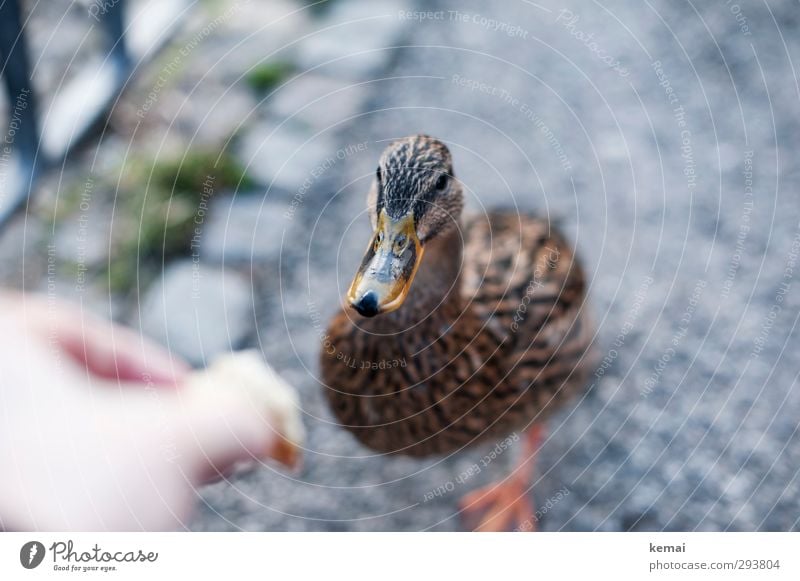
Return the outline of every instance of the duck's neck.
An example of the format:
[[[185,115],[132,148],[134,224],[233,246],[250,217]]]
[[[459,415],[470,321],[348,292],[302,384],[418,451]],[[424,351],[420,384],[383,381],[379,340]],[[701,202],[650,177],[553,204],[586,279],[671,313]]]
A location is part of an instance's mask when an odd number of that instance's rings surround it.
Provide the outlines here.
[[[462,238],[458,228],[453,227],[426,244],[423,258],[405,304],[396,311],[363,321],[372,330],[384,333],[409,329],[424,320],[431,323],[441,323],[448,319],[455,319],[461,311],[462,302],[460,276],[463,251]]]

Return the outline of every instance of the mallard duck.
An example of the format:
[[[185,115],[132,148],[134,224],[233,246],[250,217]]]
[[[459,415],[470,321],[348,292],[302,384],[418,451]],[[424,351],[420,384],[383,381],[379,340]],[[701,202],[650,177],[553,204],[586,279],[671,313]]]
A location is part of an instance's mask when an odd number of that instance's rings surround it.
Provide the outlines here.
[[[329,403],[339,422],[370,448],[385,453],[423,456],[447,454],[477,443],[525,431],[523,463],[531,461],[540,443],[542,422],[586,383],[593,329],[585,305],[585,277],[569,244],[546,220],[518,212],[494,212],[462,222],[463,187],[454,176],[450,151],[440,140],[424,135],[415,135],[392,142],[383,152],[368,195],[368,209],[374,233],[346,296],[346,305],[331,321],[322,354],[322,375]],[[462,498],[463,513],[480,530],[506,530],[535,522],[529,496],[533,471],[522,465],[503,481]]]

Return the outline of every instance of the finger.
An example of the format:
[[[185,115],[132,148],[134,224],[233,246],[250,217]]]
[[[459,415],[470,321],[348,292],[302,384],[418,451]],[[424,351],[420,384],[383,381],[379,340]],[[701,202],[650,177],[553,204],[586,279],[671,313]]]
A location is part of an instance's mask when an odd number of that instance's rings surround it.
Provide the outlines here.
[[[198,453],[199,473],[203,479],[222,477],[240,460],[260,461],[270,459],[296,470],[300,467],[304,434],[297,392],[264,362],[258,353],[251,351],[227,355],[217,359],[208,369],[190,374],[186,379],[182,395],[192,403],[185,408],[189,428]]]
[[[14,301],[22,308],[20,315],[28,326],[60,346],[64,352],[94,375],[104,378],[128,382],[174,385],[181,380],[190,369],[189,365],[180,358],[136,332],[104,320],[78,306],[33,295],[7,295],[3,298],[10,302],[9,306],[13,308]]]

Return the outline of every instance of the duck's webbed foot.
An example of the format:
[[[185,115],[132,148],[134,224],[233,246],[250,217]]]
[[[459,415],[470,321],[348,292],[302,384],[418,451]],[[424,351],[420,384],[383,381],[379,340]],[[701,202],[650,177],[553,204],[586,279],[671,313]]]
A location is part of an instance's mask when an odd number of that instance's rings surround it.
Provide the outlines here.
[[[541,442],[543,431],[542,427],[536,425],[527,432],[521,459],[512,474],[502,480],[476,490],[464,496],[460,502],[462,521],[467,530],[483,532],[532,531],[537,530],[537,520],[531,494],[535,456]]]

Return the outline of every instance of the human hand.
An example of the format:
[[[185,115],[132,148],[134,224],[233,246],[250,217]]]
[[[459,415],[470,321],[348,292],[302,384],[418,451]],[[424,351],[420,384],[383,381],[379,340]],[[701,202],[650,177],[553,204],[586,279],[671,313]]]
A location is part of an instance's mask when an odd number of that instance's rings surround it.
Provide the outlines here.
[[[197,485],[228,472],[237,461],[273,458],[293,466],[297,461],[303,436],[295,393],[253,352],[229,355],[212,364],[208,370],[192,372],[184,362],[130,330],[107,323],[73,306],[43,298],[9,293],[0,295],[0,518],[0,530],[172,530],[185,527],[196,498]]]

